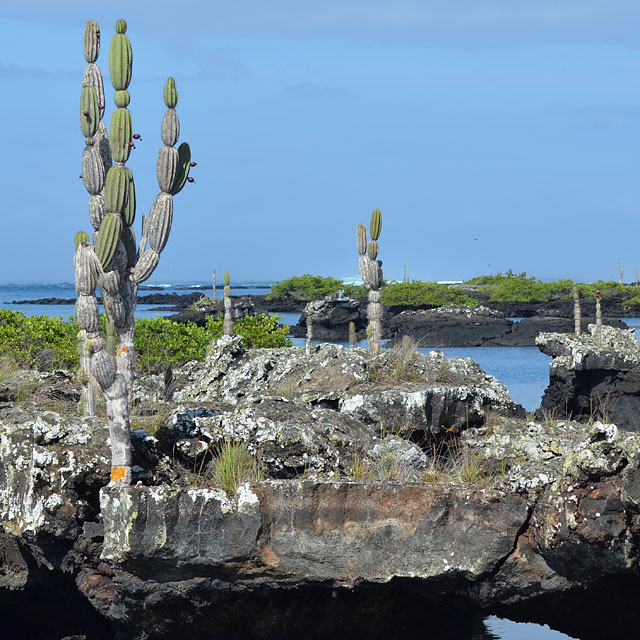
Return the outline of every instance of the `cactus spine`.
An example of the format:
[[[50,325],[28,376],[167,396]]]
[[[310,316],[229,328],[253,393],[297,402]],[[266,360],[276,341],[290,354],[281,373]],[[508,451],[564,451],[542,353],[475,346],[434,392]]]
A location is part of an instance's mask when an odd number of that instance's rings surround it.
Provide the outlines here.
[[[356,233],[356,242],[359,255],[359,266],[361,277],[365,286],[368,290],[368,322],[367,333],[371,355],[375,357],[379,352],[382,335],[381,322],[382,311],[381,306],[381,295],[380,290],[383,282],[382,275],[382,262],[377,260],[378,250],[378,239],[380,235],[382,222],[380,209],[375,209],[372,213],[370,223],[371,242],[367,242],[367,233],[365,225],[359,223]]]
[[[224,335],[232,335],[232,319],[231,310],[230,287],[230,280],[229,273],[225,272],[223,277],[224,285],[224,309],[223,332]]]
[[[576,337],[581,335],[581,310],[579,296],[578,288],[576,283],[574,281],[572,289],[572,293],[574,302],[574,329]]]
[[[142,237],[138,247],[132,226],[135,219],[136,197],[133,173],[125,165],[133,146],[133,131],[128,87],[131,79],[133,55],[125,20],[118,20],[109,51],[109,67],[116,108],[112,115],[108,134],[102,119],[104,112],[104,90],[101,72],[96,63],[100,47],[100,29],[95,21],[88,21],[84,35],[84,55],[87,62],[81,96],[80,126],[86,145],[83,155],[83,180],[89,195],[89,218],[95,231],[93,246],[89,242],[89,235],[76,234],[76,254],[74,260],[78,298],[76,312],[80,328],[81,362],[87,390],[99,387],[104,394],[109,422],[112,453],[111,483],[129,484],[131,480],[130,409],[129,397],[135,361],[134,340],[134,317],[138,284],[152,275],[169,235],[173,214],[173,198],[181,162],[186,156],[173,148],[179,135],[179,121],[174,108],[177,100],[174,80],[170,79],[171,95],[164,101],[171,112],[163,121],[161,136],[165,146],[161,149],[157,170],[161,191],[148,218],[142,221]],[[107,340],[101,337],[96,289],[101,290],[107,319]],[[186,145],[189,159],[181,177],[187,180],[191,152]],[[92,410],[85,397],[85,411],[95,413],[95,402]],[[162,164],[161,158],[170,158]],[[174,170],[166,164],[176,165]]]

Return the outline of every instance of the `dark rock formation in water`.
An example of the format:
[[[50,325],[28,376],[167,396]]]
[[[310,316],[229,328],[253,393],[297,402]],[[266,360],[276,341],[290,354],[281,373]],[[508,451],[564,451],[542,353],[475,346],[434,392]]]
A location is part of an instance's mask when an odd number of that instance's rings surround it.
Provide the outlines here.
[[[640,430],[640,347],[633,330],[624,330],[603,326],[600,346],[595,337],[595,325],[589,325],[589,334],[584,334],[577,338],[566,334],[546,333],[540,335],[536,341],[540,350],[553,357],[550,367],[550,382],[543,396],[541,408],[549,415],[612,420],[622,429]]]
[[[367,316],[367,302],[356,300],[345,295],[343,291],[339,291],[320,300],[313,301],[310,315],[313,322],[313,338],[319,340],[347,341],[349,334],[349,324],[353,321],[358,339],[366,338]],[[291,327],[291,335],[298,337],[306,337],[306,326],[307,314],[304,310],[297,324]]]
[[[392,350],[370,360],[365,350],[323,345],[306,357],[303,349],[243,350],[237,338],[221,338],[204,363],[191,363],[175,371],[174,403],[166,404],[161,376],[142,377],[135,385],[134,484],[126,488],[109,487],[108,429],[102,418],[82,419],[73,413],[78,386],[68,380],[69,393],[59,394],[64,379],[26,371],[15,384],[39,383],[30,402],[0,404],[0,612],[11,637],[57,638],[76,635],[98,639],[140,640],[152,638],[278,638],[295,634],[313,637],[472,639],[479,617],[495,613],[516,619],[546,623],[584,640],[638,636],[640,625],[634,610],[640,593],[638,546],[640,538],[640,435],[605,421],[526,420],[500,384],[471,361]],[[227,440],[242,441],[259,458],[269,478],[226,491],[212,484],[212,455]],[[628,343],[618,339],[609,351],[624,351]]]
[[[574,329],[573,319],[541,315],[526,317],[518,322],[505,318],[502,312],[484,307],[463,307],[450,306],[429,310],[406,310],[390,318],[388,325],[388,335],[394,343],[399,343],[404,335],[409,336],[421,346],[432,347],[520,346],[534,346],[536,337],[541,332],[557,332],[572,333]],[[626,328],[626,324],[617,318],[603,318],[603,324],[620,328]],[[595,318],[582,318],[582,326],[585,331],[590,322],[594,322]]]

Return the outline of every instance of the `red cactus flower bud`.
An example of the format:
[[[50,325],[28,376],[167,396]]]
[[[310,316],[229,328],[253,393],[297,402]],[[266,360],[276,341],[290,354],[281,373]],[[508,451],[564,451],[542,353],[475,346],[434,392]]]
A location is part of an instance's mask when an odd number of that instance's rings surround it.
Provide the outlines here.
[[[187,178],[188,182],[193,183],[195,182],[194,178],[190,176]]]
[[[132,135],[133,139],[140,140],[141,140],[141,135],[137,133]]]
[[[83,178],[83,174],[80,174],[79,177],[81,180]]]
[[[83,114],[86,118],[87,117],[89,116],[89,112],[88,111],[84,111]]]
[[[130,147],[136,148],[135,147],[135,146],[133,142],[129,142],[128,145]]]
[[[195,167],[197,164],[197,163],[193,161],[189,163],[190,168],[191,167]]]

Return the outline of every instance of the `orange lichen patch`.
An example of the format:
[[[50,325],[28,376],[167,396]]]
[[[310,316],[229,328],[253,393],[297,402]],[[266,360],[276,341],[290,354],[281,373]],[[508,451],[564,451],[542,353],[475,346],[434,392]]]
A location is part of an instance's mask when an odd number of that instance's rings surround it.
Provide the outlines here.
[[[128,347],[126,346],[121,346],[123,347],[119,347],[117,351],[118,355],[120,355],[127,352],[128,351]]]
[[[266,565],[274,567],[278,566],[280,564],[280,560],[276,554],[270,549],[268,545],[264,545],[259,547],[259,553],[262,560]]]
[[[127,468],[123,466],[112,466],[111,471],[111,481],[116,482],[123,481],[126,477],[126,472]]]

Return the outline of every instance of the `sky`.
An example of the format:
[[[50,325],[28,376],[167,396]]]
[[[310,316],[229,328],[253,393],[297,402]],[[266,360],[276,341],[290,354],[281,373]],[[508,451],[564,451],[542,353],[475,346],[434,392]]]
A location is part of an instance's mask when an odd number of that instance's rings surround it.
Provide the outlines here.
[[[383,222],[379,245],[385,278],[416,280],[457,280],[512,270],[545,279],[616,280],[634,281],[640,261],[640,4],[635,0],[265,0],[88,3],[26,0],[0,8],[0,80],[2,84],[2,218],[0,282],[73,281],[73,236],[77,230],[90,231],[86,191],[79,177],[84,141],[79,126],[79,102],[84,66],[82,36],[87,19],[99,21],[102,37],[101,67],[107,89],[107,124],[114,106],[108,74],[108,46],[117,19],[126,18],[134,56],[130,106],[134,130],[142,135],[128,163],[134,174],[138,196],[137,235],[143,210],[148,212],[158,192],[154,170],[163,113],[162,90],[167,76],[176,77],[181,136],[192,148],[194,180],[176,197],[172,233],[151,282],[207,280],[228,270],[232,280],[277,280],[306,273],[342,278],[358,276],[355,230],[379,207]]]

